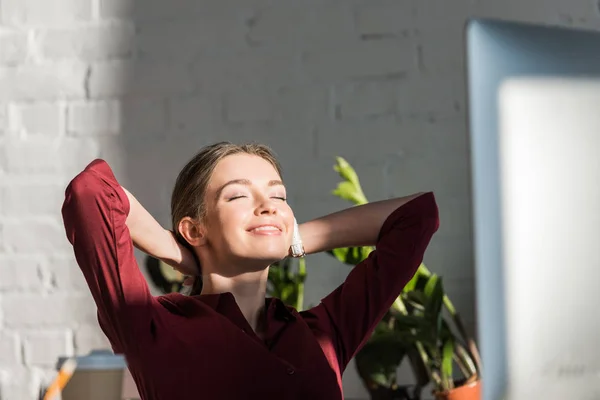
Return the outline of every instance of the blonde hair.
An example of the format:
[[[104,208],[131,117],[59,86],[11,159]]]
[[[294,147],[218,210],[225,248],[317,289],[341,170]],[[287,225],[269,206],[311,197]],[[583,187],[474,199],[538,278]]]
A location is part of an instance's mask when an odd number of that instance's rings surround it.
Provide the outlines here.
[[[206,215],[205,193],[213,172],[219,162],[225,157],[236,154],[248,154],[260,157],[271,163],[281,177],[282,176],[281,167],[273,151],[266,145],[252,143],[239,145],[228,142],[220,142],[202,148],[183,168],[178,175],[174,187],[171,198],[171,215],[173,231],[178,241],[191,250],[195,254],[188,243],[182,236],[178,227],[180,221],[187,216],[197,220],[202,220]],[[198,276],[190,294],[199,294],[201,289],[201,280]]]

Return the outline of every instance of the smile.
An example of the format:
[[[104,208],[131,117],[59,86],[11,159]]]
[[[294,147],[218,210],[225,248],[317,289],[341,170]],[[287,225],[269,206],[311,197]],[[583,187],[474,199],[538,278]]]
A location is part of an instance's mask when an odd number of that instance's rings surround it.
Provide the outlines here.
[[[263,225],[247,230],[251,233],[261,235],[278,235],[282,233],[281,228],[275,225]]]

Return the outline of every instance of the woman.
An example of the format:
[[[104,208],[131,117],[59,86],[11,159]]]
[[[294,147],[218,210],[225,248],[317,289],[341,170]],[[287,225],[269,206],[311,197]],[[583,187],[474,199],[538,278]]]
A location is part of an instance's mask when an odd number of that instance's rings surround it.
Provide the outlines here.
[[[288,255],[294,231],[294,215],[288,204],[278,162],[267,147],[254,144],[240,146],[228,143],[219,143],[202,149],[179,174],[172,196],[173,235],[158,224],[128,191],[120,186],[108,165],[103,160],[95,160],[68,185],[62,211],[67,235],[97,305],[99,322],[116,352],[125,354],[142,399],[342,399],[342,372],[418,268],[430,239],[438,227],[438,212],[433,193],[419,194],[355,207],[301,224],[298,229],[307,254],[346,246],[377,245],[377,250],[351,271],[344,283],[311,309],[299,313],[275,298],[265,298],[269,265]],[[203,281],[200,295],[187,296],[177,293],[153,298],[134,257],[134,246],[166,262],[188,275],[196,275]]]

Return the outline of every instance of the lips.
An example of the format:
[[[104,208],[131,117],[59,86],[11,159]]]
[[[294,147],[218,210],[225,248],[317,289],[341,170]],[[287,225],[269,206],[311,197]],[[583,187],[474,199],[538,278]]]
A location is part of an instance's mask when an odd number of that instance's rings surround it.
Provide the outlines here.
[[[268,223],[270,224],[263,224],[252,226],[246,230],[249,232],[254,233],[278,233],[282,232],[282,228],[281,225],[273,223]]]

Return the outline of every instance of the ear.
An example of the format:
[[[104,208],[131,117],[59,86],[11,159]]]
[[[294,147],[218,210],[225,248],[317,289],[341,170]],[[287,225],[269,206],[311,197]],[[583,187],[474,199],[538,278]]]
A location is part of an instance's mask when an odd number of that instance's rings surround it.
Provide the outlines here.
[[[193,247],[197,247],[205,245],[206,241],[206,237],[203,225],[189,217],[185,217],[178,223],[178,229],[183,238]]]

